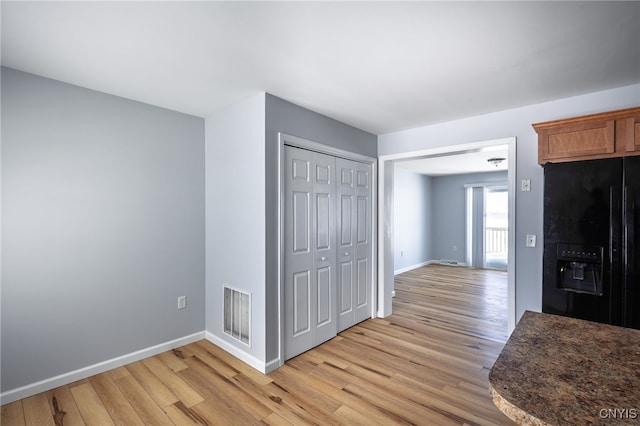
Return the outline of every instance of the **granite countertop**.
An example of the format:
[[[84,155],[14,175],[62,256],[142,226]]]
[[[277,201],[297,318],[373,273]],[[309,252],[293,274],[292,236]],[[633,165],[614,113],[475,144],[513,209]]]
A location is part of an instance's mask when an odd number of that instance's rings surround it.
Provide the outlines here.
[[[527,311],[521,319],[489,373],[490,390],[495,405],[509,417],[521,425],[625,425],[640,424],[640,330],[630,329],[548,314]]]

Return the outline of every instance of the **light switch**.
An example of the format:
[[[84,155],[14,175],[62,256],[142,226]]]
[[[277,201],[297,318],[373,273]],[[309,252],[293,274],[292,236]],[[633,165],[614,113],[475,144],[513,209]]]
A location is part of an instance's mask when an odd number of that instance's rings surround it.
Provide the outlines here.
[[[534,235],[528,234],[526,237],[526,246],[529,247],[535,247],[536,245],[536,235]]]
[[[523,179],[521,182],[521,191],[526,192],[530,192],[531,190],[531,184],[530,179]]]

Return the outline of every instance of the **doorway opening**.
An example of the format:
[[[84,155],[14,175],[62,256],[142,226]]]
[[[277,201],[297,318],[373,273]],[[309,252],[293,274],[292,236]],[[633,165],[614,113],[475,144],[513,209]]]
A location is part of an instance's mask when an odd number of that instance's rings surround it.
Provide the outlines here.
[[[466,264],[475,268],[507,270],[508,266],[508,235],[509,231],[508,202],[509,193],[507,183],[502,184],[489,183],[471,184],[465,185],[466,191]]]
[[[394,289],[395,256],[400,247],[394,247],[395,232],[394,227],[394,172],[397,164],[418,160],[435,160],[435,164],[442,164],[443,160],[490,151],[504,149],[508,154],[507,158],[515,159],[516,145],[515,137],[486,141],[383,156],[379,156],[378,207],[379,216],[378,275],[378,316],[387,316],[391,314],[391,302]],[[515,161],[511,161],[506,171],[506,178],[502,177],[498,182],[493,181],[494,187],[501,186],[505,189],[490,195],[492,204],[494,198],[506,200],[508,205],[506,211],[507,222],[506,231],[500,231],[499,238],[506,238],[506,247],[494,247],[489,255],[485,250],[488,230],[484,224],[484,209],[482,216],[483,241],[480,258],[489,258],[489,265],[507,264],[507,300],[506,315],[508,322],[508,333],[515,327],[515,239],[514,232],[508,232],[508,224],[515,225],[515,182],[516,178]],[[449,239],[439,252],[434,250],[431,255],[431,261],[446,263],[448,259],[453,264],[465,264],[467,250],[464,233],[465,197],[463,187],[461,196],[463,208],[449,211],[453,217],[454,212],[463,216],[461,227],[463,235],[459,244]],[[497,219],[504,214],[503,209],[496,209],[489,223],[497,222],[498,227],[506,227]],[[440,225],[434,223],[433,230],[444,229]],[[464,182],[471,183],[482,181],[479,177],[472,182]],[[447,238],[452,239],[451,235],[447,233]],[[484,259],[481,267],[485,266]],[[442,241],[441,237],[435,240]]]
[[[485,187],[484,218],[484,262],[483,267],[489,269],[496,269],[507,270],[508,262],[508,235],[509,231],[508,210],[508,189],[505,187]]]

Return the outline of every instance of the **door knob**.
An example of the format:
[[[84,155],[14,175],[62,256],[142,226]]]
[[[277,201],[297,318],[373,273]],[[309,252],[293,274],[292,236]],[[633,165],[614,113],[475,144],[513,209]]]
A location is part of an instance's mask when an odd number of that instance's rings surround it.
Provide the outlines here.
[[[350,253],[349,252],[345,252],[344,255],[345,256],[349,256]]]
[[[321,257],[320,261],[321,259],[321,261],[325,261],[328,259],[325,257]]]

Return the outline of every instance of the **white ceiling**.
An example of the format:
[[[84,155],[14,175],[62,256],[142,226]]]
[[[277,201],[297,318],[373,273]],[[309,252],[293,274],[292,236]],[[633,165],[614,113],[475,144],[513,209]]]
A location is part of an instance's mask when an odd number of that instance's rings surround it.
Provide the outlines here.
[[[457,174],[476,173],[503,171],[508,169],[508,149],[506,145],[500,145],[470,152],[465,152],[432,157],[400,161],[396,161],[395,165],[400,168],[413,172],[431,176],[437,176]],[[487,161],[493,158],[502,158],[505,160],[496,165]]]
[[[195,115],[205,117],[229,105],[264,91],[370,132],[381,134],[640,82],[640,2],[208,2],[2,2],[2,64],[20,70]]]

